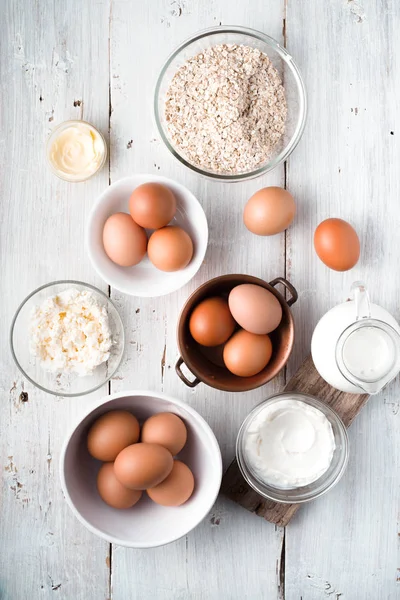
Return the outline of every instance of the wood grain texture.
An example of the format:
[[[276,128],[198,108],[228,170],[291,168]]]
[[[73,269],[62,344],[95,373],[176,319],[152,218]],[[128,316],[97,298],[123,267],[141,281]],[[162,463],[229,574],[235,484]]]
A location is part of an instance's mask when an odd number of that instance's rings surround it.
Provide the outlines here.
[[[295,392],[308,394],[323,401],[334,409],[348,428],[369,398],[369,394],[352,394],[341,392],[335,389],[322,379],[315,367],[310,354],[285,386],[284,392]],[[224,475],[221,491],[228,497],[255,514],[274,524],[286,527],[301,505],[292,504],[288,505],[267,500],[263,498],[249,486],[242,476],[235,458]]]
[[[297,199],[298,213],[296,224],[287,232],[288,252],[287,275],[301,293],[294,308],[298,337],[288,372],[293,373],[309,351],[312,332],[319,318],[330,308],[348,298],[351,282],[361,279],[369,286],[372,301],[385,307],[399,320],[399,292],[393,277],[398,271],[397,241],[400,222],[399,196],[400,183],[395,171],[400,159],[398,106],[400,39],[397,33],[400,22],[400,4],[395,1],[360,0],[298,3],[287,1],[287,48],[298,62],[304,76],[309,99],[309,117],[303,139],[288,163],[287,176],[288,187]],[[350,459],[348,468],[341,481],[329,494],[302,508],[286,530],[286,600],[318,600],[322,598],[395,600],[400,594],[398,571],[400,566],[399,525],[400,488],[400,420],[398,415],[400,383],[398,378],[380,395],[372,397],[350,428]],[[320,221],[329,217],[340,217],[351,222],[359,233],[361,241],[361,260],[355,268],[345,274],[328,270],[315,256],[312,245],[313,232]]]
[[[82,184],[67,184],[51,174],[45,162],[45,142],[52,127],[65,119],[85,117],[108,133],[108,71],[93,68],[93,61],[107,65],[108,3],[14,2],[2,2],[1,31],[1,65],[0,212],[0,294],[1,298],[0,381],[1,398],[0,431],[0,467],[2,474],[0,526],[0,597],[4,600],[63,598],[86,600],[100,600],[109,597],[108,544],[89,533],[75,518],[65,502],[60,488],[58,466],[60,449],[68,430],[86,407],[107,392],[106,387],[95,394],[81,398],[55,398],[36,389],[25,381],[13,363],[9,349],[8,334],[13,314],[26,295],[38,286],[56,279],[70,278],[83,280],[107,289],[95,275],[85,255],[83,244],[85,219],[93,199],[108,184],[108,172],[104,171],[92,181]],[[22,390],[28,394],[28,401],[21,400]]]

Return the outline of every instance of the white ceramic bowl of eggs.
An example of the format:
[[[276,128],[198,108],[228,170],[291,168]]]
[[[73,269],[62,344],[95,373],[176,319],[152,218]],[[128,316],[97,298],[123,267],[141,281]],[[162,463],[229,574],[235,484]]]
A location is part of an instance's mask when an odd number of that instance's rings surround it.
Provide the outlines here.
[[[89,216],[86,232],[86,247],[92,265],[104,281],[121,292],[138,297],[157,297],[176,291],[190,281],[202,264],[206,252],[208,240],[208,226],[204,211],[197,199],[185,186],[166,177],[154,175],[134,175],[118,181],[107,188],[96,201]],[[142,228],[133,220],[131,198],[134,191],[137,195],[136,203],[137,213],[145,214]],[[173,205],[168,211],[168,202],[172,197]],[[146,220],[156,225],[152,227],[146,227]],[[145,193],[137,194],[139,188]]]
[[[111,543],[134,548],[150,548],[170,543],[185,535],[200,523],[212,508],[220,488],[222,476],[222,461],[218,443],[210,427],[198,413],[184,402],[157,392],[132,391],[110,395],[85,414],[74,427],[64,442],[60,459],[60,471],[61,483],[65,498],[76,517],[93,533]],[[89,450],[93,451],[93,426],[114,411],[127,411],[136,417],[140,424],[142,437],[144,429],[143,425],[151,416],[169,412],[178,416],[186,428],[187,437],[182,450],[175,457],[175,463],[180,462],[187,466],[193,475],[194,483],[190,497],[179,506],[166,506],[159,504],[154,489],[159,492],[163,483],[153,488],[153,500],[144,489],[130,508],[115,508],[104,501],[100,494],[101,485],[98,475],[104,465],[113,465],[94,459]],[[118,475],[124,477],[137,476],[130,468],[133,463],[121,466],[122,460],[132,447],[143,446],[141,437],[139,442],[122,450],[113,464],[116,470],[118,458],[120,463]],[[151,460],[149,464],[150,472],[154,467],[155,461]],[[100,447],[107,437],[107,431],[101,440]],[[110,493],[106,488],[102,495]],[[179,493],[179,486],[173,493]]]

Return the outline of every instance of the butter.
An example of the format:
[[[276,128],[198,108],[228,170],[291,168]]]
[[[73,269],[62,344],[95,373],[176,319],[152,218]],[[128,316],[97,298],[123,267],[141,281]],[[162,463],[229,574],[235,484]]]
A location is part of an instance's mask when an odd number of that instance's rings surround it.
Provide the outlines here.
[[[62,124],[53,133],[49,141],[48,152],[48,157],[51,167],[58,176],[69,181],[82,181],[87,179],[97,172],[103,166],[106,155],[106,147],[104,139],[100,133],[93,126],[88,123],[80,121],[71,121]]]

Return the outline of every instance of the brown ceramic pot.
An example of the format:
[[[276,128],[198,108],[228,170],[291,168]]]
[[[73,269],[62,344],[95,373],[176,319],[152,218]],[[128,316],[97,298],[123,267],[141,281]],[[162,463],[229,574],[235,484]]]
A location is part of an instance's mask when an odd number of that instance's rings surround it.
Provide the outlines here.
[[[180,356],[175,367],[177,374],[186,385],[192,388],[203,382],[212,387],[223,391],[240,392],[251,390],[264,385],[276,376],[286,364],[292,351],[294,340],[294,321],[289,307],[297,300],[298,296],[296,289],[285,279],[280,277],[268,283],[256,277],[245,275],[232,274],[217,277],[203,284],[189,297],[180,314],[177,333]],[[273,355],[267,366],[259,373],[251,377],[239,377],[231,373],[224,365],[222,358],[223,347],[213,348],[206,348],[198,344],[191,335],[189,329],[189,319],[193,310],[200,302],[208,297],[217,296],[222,296],[227,298],[231,290],[239,284],[256,284],[270,291],[279,301],[282,307],[283,314],[281,322],[277,329],[270,334],[273,347]],[[278,284],[282,284],[290,294],[288,301],[274,288]],[[193,374],[195,379],[189,380],[181,370],[183,363]]]

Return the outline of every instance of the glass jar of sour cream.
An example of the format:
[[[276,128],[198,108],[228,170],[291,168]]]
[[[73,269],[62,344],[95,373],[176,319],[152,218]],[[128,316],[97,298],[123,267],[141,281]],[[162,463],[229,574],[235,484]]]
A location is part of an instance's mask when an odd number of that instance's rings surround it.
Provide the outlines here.
[[[316,398],[306,394],[295,392],[287,392],[272,396],[254,408],[244,421],[239,431],[236,447],[236,454],[238,465],[243,476],[249,485],[263,497],[281,503],[299,503],[306,502],[324,494],[339,481],[345,470],[348,459],[348,439],[346,429],[341,419],[329,405]]]
[[[107,154],[107,146],[103,135],[94,127],[90,124],[84,121],[71,120],[62,123],[54,129],[47,143],[47,157],[51,170],[60,178],[70,182],[81,182],[90,178],[102,168],[105,162]]]

